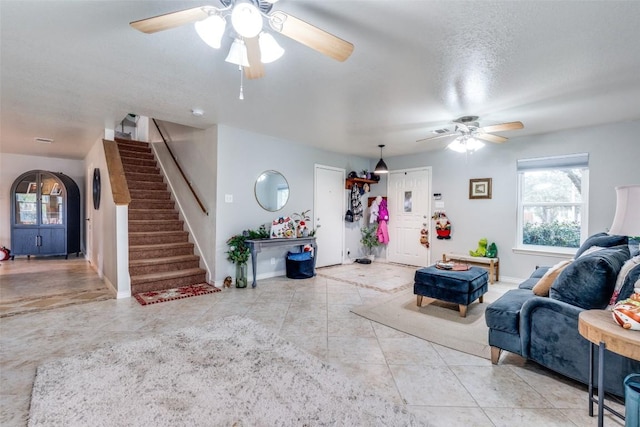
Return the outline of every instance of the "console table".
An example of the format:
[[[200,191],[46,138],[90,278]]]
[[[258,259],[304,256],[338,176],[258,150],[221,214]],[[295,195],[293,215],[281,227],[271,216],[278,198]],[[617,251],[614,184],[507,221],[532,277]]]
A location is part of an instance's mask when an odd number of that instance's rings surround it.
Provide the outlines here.
[[[588,310],[580,313],[578,325],[579,333],[590,342],[590,354],[589,361],[590,365],[589,376],[589,415],[593,417],[593,403],[598,402],[598,426],[603,427],[604,408],[624,420],[624,416],[604,403],[604,349],[635,360],[640,360],[640,332],[627,330],[615,323],[609,310]],[[597,346],[599,359],[597,384],[598,392],[598,399],[594,399],[594,354]]]
[[[302,251],[304,246],[310,244],[314,251],[314,268],[317,257],[317,246],[315,237],[303,237],[301,238],[286,238],[264,239],[247,239],[246,243],[249,247],[251,255],[253,277],[252,288],[257,286],[256,280],[257,274],[257,254],[263,251],[261,250],[275,247],[300,246],[300,250]]]

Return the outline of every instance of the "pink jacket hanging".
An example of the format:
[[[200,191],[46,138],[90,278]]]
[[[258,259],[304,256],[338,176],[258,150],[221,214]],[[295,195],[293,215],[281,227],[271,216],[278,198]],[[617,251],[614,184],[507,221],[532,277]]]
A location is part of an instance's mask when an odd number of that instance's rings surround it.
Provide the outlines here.
[[[387,221],[380,221],[378,224],[377,235],[378,241],[383,244],[388,244],[389,240],[389,236],[388,232]]]

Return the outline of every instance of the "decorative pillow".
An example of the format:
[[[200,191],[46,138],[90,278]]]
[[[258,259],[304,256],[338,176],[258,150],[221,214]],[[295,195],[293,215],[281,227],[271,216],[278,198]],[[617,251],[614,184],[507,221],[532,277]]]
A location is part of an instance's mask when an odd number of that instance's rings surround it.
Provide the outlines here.
[[[545,297],[549,296],[549,292],[551,287],[558,275],[574,260],[570,259],[571,260],[564,260],[551,267],[540,279],[532,289],[533,293],[538,296],[541,296]]]
[[[623,282],[617,298],[615,302],[619,302],[624,300],[630,297],[634,292],[634,288],[640,288],[640,263],[630,269]]]
[[[628,236],[610,235],[607,233],[602,232],[593,235],[588,238],[580,247],[576,253],[575,256],[576,259],[585,251],[593,246],[606,247],[611,247],[628,244]]]
[[[604,309],[608,304],[614,289],[618,274],[626,260],[629,259],[629,249],[625,242],[624,245],[603,249],[577,259],[563,270],[552,285],[549,294],[550,298],[555,299],[586,309]]]
[[[609,302],[609,306],[613,306],[619,299],[619,295],[627,277],[630,272],[635,266],[640,264],[640,256],[635,256],[625,262],[618,275],[617,278],[613,293]]]
[[[591,253],[595,252],[599,250],[605,249],[605,247],[595,246],[591,246],[591,247],[582,252],[578,257],[582,257]]]

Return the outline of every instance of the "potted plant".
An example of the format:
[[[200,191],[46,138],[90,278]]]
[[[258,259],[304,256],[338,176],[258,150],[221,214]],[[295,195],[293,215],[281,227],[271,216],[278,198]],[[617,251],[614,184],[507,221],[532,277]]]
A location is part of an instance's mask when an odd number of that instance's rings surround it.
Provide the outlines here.
[[[365,252],[368,258],[373,261],[374,257],[373,248],[379,246],[380,243],[377,237],[377,229],[379,225],[375,224],[369,227],[361,227],[361,242],[365,248]]]
[[[234,235],[226,241],[229,248],[227,252],[227,259],[236,265],[236,288],[245,288],[247,285],[247,263],[249,259],[250,253],[249,247],[246,245],[245,241],[247,237],[243,234],[238,235]]]

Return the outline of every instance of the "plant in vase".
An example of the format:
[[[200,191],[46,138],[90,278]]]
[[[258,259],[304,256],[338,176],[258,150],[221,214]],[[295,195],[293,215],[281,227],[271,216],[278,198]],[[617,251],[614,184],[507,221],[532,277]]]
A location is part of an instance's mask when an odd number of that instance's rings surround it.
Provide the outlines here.
[[[227,259],[236,265],[236,288],[245,288],[247,285],[247,264],[250,254],[250,250],[245,241],[248,238],[244,234],[234,235],[226,241],[229,248],[227,252]]]
[[[365,252],[368,258],[372,260],[374,257],[373,252],[373,248],[380,245],[377,235],[377,229],[379,225],[375,224],[369,227],[361,227],[361,242],[365,248]]]

